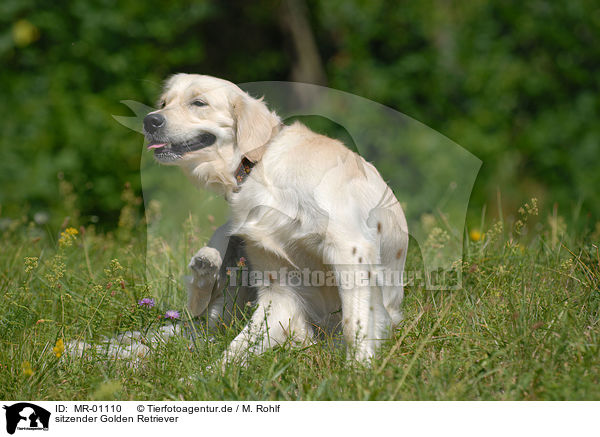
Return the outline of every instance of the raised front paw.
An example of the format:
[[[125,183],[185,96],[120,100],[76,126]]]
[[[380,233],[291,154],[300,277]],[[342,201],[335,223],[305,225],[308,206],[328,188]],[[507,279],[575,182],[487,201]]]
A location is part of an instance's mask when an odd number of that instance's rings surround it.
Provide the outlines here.
[[[189,267],[194,274],[194,277],[197,281],[197,285],[202,285],[200,282],[208,281],[213,282],[216,277],[217,277],[222,261],[220,254],[216,249],[209,247],[203,247],[190,259]]]
[[[190,260],[189,267],[192,271],[192,275],[184,277],[185,282],[188,290],[188,307],[192,316],[199,316],[205,312],[209,304],[214,286],[217,280],[222,261],[219,253],[216,249],[209,247],[203,247]]]

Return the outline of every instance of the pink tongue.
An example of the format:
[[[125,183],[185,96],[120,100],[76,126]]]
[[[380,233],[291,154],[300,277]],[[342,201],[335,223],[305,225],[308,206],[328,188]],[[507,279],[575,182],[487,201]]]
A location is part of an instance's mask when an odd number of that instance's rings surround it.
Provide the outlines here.
[[[147,146],[148,151],[149,150],[159,148],[166,146],[167,143],[163,143],[159,144],[152,144]]]

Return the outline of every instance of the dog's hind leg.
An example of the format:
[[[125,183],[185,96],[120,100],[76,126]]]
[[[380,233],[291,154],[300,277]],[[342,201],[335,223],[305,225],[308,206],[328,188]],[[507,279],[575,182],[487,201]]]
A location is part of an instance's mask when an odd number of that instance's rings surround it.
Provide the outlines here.
[[[356,238],[357,232],[349,232],[345,235],[337,231],[335,237],[327,243],[324,254],[325,262],[332,266],[338,278],[339,293],[342,305],[342,325],[344,336],[349,347],[349,357],[353,357],[359,361],[368,361],[374,354],[381,342],[388,337],[391,324],[390,317],[384,307],[381,286],[374,285],[374,268],[379,262],[376,245],[367,240]]]
[[[406,221],[403,212],[396,200],[392,199],[385,207],[378,207],[371,210],[367,222],[374,235],[379,254],[381,273],[381,284],[385,309],[391,317],[392,325],[397,325],[402,319],[402,311],[401,306],[404,295],[403,285],[404,279],[404,267],[406,259],[409,239]]]

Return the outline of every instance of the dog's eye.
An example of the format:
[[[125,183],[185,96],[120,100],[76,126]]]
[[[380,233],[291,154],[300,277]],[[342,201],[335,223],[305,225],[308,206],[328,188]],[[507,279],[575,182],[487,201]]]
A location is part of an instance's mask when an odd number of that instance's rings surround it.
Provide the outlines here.
[[[195,100],[190,104],[194,106],[202,107],[207,105],[206,103],[200,100]]]
[[[162,109],[166,106],[166,102],[163,100],[159,102],[159,108]]]

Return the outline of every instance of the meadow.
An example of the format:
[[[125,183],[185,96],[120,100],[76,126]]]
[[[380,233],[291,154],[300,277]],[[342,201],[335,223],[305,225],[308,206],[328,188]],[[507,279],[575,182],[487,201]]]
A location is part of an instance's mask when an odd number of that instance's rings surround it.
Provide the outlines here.
[[[345,350],[333,339],[322,339],[307,348],[296,348],[286,345],[251,359],[247,367],[230,366],[223,374],[212,366],[240,328],[239,322],[221,328],[210,342],[176,337],[152,347],[151,353],[134,364],[95,351],[76,358],[65,352],[64,345],[73,340],[92,342],[129,330],[148,332],[172,321],[163,317],[168,310],[178,310],[183,323],[191,321],[185,309],[186,295],[181,277],[185,274],[189,257],[205,239],[200,229],[211,228],[214,217],[195,217],[182,225],[176,244],[155,239],[147,246],[145,219],[134,214],[139,200],[126,188],[118,228],[108,232],[97,231],[93,225],[73,226],[67,218],[57,233],[24,218],[3,223],[0,244],[0,398],[42,400],[446,400],[600,400],[600,282],[599,227],[586,230],[570,229],[556,212],[539,209],[533,200],[516,211],[503,211],[513,220],[482,218],[478,226],[465,230],[464,255],[459,265],[464,275],[461,289],[431,291],[418,284],[407,285],[404,305],[405,319],[368,368],[345,360]],[[412,241],[407,269],[422,269],[419,247]],[[153,298],[156,304],[153,308],[138,304],[144,298]],[[431,235],[439,235],[436,223]]]

